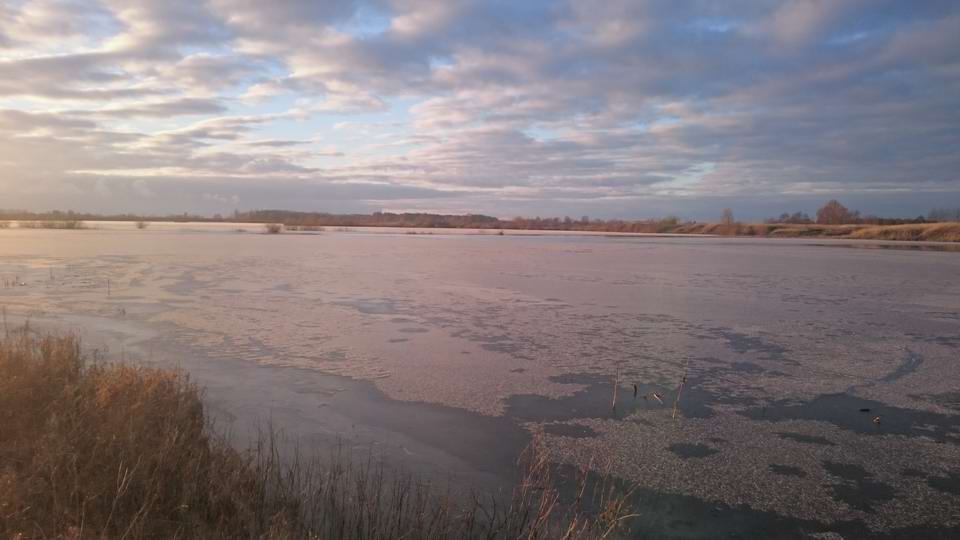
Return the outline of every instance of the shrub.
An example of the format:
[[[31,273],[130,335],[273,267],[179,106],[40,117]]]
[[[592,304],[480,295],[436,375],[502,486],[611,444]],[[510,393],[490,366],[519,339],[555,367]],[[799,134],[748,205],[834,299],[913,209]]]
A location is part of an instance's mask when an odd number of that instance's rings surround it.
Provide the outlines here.
[[[266,234],[278,234],[284,231],[284,224],[274,223],[264,224]]]

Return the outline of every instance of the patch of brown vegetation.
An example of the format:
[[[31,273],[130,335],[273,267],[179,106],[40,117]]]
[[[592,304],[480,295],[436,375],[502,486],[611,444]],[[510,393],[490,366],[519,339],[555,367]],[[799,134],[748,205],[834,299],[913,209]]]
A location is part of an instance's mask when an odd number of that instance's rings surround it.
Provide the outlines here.
[[[821,237],[834,238],[956,242],[960,242],[960,223],[939,223],[892,225],[860,225],[854,224],[842,225],[804,224],[744,224],[694,223],[679,225],[671,232],[685,234],[699,234],[733,236],[746,236],[792,238]]]
[[[25,229],[46,229],[73,230],[86,229],[87,227],[83,221],[77,220],[41,220],[37,221],[18,221],[18,228]]]
[[[523,454],[523,478],[506,505],[482,505],[477,497],[461,502],[408,475],[386,476],[383,466],[355,462],[339,453],[328,461],[302,458],[299,453],[283,458],[273,435],[262,436],[257,447],[243,453],[236,450],[209,429],[199,389],[183,373],[86,361],[76,337],[35,336],[27,328],[7,334],[0,342],[0,538],[317,538],[374,539],[401,538],[602,538],[616,533],[627,521],[626,497],[611,488],[594,489],[593,518],[580,513],[581,497],[572,505],[562,505],[545,452],[536,443]]]
[[[880,226],[870,226],[859,229],[851,234],[850,238],[869,239],[925,241],[960,242],[960,223],[951,222],[948,223],[912,224]]]

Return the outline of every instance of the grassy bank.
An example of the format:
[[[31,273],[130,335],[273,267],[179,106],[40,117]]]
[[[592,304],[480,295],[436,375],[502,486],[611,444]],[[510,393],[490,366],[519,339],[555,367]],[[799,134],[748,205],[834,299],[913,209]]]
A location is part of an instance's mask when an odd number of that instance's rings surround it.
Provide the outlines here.
[[[931,241],[960,242],[960,223],[936,223],[932,224],[913,224],[882,226],[866,226],[851,233],[850,237],[860,239],[906,240],[917,241]]]
[[[317,222],[308,222],[299,213],[281,212],[261,212],[246,216],[256,220],[249,223],[263,223],[263,231],[269,234],[277,234],[287,231],[303,232],[348,231],[350,226],[389,228],[447,228],[470,229],[507,234],[512,230],[568,231],[603,233],[675,234],[767,237],[776,238],[834,238],[947,242],[960,242],[960,222],[914,223],[891,225],[858,224],[828,225],[812,223],[709,223],[683,222],[676,218],[640,221],[601,220],[564,222],[556,219],[514,220],[506,221],[484,216],[471,216],[479,221],[469,221],[470,216],[436,216],[428,214],[388,214],[397,218],[392,220],[375,216],[330,216],[309,214]],[[37,219],[16,221],[16,227],[23,229],[87,229],[86,221],[74,219]],[[161,218],[149,220],[137,219],[130,222],[138,229],[146,229],[153,222],[180,222],[185,218]],[[248,223],[222,218],[215,219],[197,218],[201,221],[221,223]],[[12,227],[13,222],[0,220],[0,229]],[[286,216],[287,220],[255,221],[264,218],[282,218]],[[115,216],[106,216],[100,218],[111,222]],[[432,216],[437,219],[422,221],[423,216]],[[346,222],[349,226],[334,226]],[[296,219],[286,215],[293,214]]]
[[[246,452],[234,449],[209,427],[199,389],[183,373],[87,361],[76,338],[33,335],[28,328],[5,334],[0,341],[0,538],[345,538],[356,539],[419,538],[597,538],[613,536],[629,521],[624,498],[605,488],[593,490],[591,505],[599,510],[588,517],[578,510],[584,502],[562,506],[545,454],[535,443],[521,456],[522,480],[507,502],[496,505],[479,497],[457,497],[408,475],[387,473],[372,461],[358,463],[341,453],[327,458],[281,457],[275,438],[268,435]]]
[[[682,224],[673,229],[672,233],[792,238],[807,238],[811,237],[888,240],[960,242],[960,223],[943,223],[912,224],[896,225],[830,225],[808,224],[701,224]]]

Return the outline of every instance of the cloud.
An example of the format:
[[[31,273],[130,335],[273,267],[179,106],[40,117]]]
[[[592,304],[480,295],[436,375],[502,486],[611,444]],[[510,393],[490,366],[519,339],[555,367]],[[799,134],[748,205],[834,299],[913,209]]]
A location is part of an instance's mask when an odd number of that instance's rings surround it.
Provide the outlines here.
[[[114,107],[97,110],[91,113],[96,116],[109,117],[149,117],[166,118],[185,115],[205,115],[220,114],[226,111],[226,107],[217,99],[191,98],[177,98],[175,99],[143,103],[118,107]]]
[[[655,205],[696,212],[725,197],[768,201],[771,215],[824,193],[857,198],[882,207],[880,194],[903,201],[903,214],[918,214],[903,192],[960,194],[960,132],[960,5],[948,0],[926,2],[793,0],[712,2],[543,0],[521,2],[396,0],[353,0],[260,2],[252,0],[26,0],[0,6],[0,168],[8,195],[30,201],[68,185],[90,194],[91,206],[113,201],[115,211],[144,201],[176,209],[186,204],[170,186],[202,185],[188,205],[215,203],[201,194],[239,194],[243,203],[262,207],[258,198],[305,209],[334,201],[346,208],[375,208],[385,200],[411,208],[439,207],[491,212],[509,208],[547,215],[550,208],[585,204],[593,215],[634,213]],[[305,185],[334,198],[307,197]],[[89,178],[107,179],[100,196]]]

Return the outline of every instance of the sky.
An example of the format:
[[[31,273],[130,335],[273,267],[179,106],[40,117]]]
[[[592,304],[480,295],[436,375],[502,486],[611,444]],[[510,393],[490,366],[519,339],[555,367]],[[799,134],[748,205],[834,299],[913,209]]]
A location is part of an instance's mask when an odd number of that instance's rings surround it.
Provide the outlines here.
[[[0,0],[0,209],[211,214],[270,208],[334,212],[415,211],[639,219],[670,215],[714,221],[727,206],[738,219],[756,219],[799,210],[811,212],[831,197],[865,213],[899,216],[926,214],[932,207],[960,207],[960,2],[953,0],[223,0]]]

